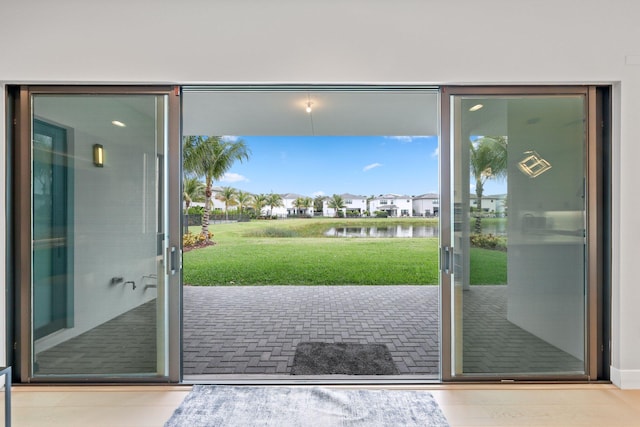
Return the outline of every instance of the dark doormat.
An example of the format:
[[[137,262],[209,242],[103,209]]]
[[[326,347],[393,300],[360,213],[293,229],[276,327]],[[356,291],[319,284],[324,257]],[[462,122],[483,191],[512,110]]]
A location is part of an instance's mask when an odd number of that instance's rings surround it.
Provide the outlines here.
[[[399,372],[386,345],[380,344],[336,343],[312,342],[300,342],[295,351],[291,375],[325,375],[332,374],[355,375],[398,375]]]

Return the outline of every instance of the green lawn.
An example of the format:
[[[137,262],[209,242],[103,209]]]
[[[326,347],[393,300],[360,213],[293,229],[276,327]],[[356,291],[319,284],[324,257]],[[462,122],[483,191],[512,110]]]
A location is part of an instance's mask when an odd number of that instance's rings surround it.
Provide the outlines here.
[[[216,245],[184,253],[184,283],[194,285],[390,285],[404,284],[433,285],[438,284],[438,238],[338,238],[318,237],[329,227],[339,225],[359,226],[364,225],[372,226],[389,225],[390,219],[298,219],[271,221],[254,221],[242,223],[212,224],[211,229]],[[472,283],[485,284],[506,283],[506,253],[477,249],[472,249],[472,261],[492,264],[486,268],[479,268],[471,278]],[[405,219],[403,223],[419,225],[435,221],[424,219]],[[197,233],[200,227],[193,227],[192,232]],[[288,236],[284,237],[266,237],[262,236]]]

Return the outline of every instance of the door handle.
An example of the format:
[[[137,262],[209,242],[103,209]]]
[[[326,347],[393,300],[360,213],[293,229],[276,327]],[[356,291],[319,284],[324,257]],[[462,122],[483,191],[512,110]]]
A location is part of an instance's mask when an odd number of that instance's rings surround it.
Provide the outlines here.
[[[178,251],[177,253],[176,247],[171,246],[166,249],[166,263],[165,261],[166,269],[166,275],[173,275],[176,273],[177,257]]]
[[[443,246],[445,247],[441,247],[440,261],[441,269],[445,274],[450,274],[451,272],[451,262],[452,248],[448,246]]]

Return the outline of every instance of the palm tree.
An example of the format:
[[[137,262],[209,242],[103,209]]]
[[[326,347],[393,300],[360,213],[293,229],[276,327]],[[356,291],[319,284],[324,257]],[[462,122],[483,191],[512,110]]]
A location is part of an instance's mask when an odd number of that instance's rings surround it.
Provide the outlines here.
[[[265,194],[259,194],[253,196],[252,207],[253,207],[255,211],[257,216],[259,216],[262,214],[262,210],[268,203],[268,196]]]
[[[243,140],[231,141],[225,140],[218,136],[185,136],[183,142],[184,169],[188,171],[205,178],[205,205],[202,220],[202,229],[201,233],[208,242],[209,238],[208,228],[211,205],[212,189],[213,181],[221,178],[232,166],[235,161],[249,160],[250,151]]]
[[[487,136],[470,143],[470,171],[472,176],[475,181],[475,189],[477,201],[477,209],[479,213],[476,217],[475,224],[475,233],[480,234],[482,230],[481,222],[482,204],[482,199],[485,182],[489,179],[499,179],[507,176],[507,138],[503,136]]]
[[[304,201],[305,198],[303,197],[299,197],[295,199],[292,204],[295,208],[296,207],[297,214],[300,214],[301,209],[302,209],[305,202]]]
[[[252,202],[253,196],[251,193],[240,190],[239,189],[236,193],[236,201],[239,206],[240,212],[240,216],[242,216],[243,210],[244,207],[249,205]]]
[[[237,196],[237,190],[232,187],[222,187],[220,192],[214,197],[223,202],[225,209],[225,217],[228,221],[228,206],[235,206],[237,203],[236,194]]]
[[[266,204],[271,207],[270,214],[271,215],[273,215],[273,211],[274,207],[279,207],[283,206],[283,203],[282,196],[278,194],[274,193],[270,193],[267,197]]]
[[[323,210],[323,203],[325,199],[325,197],[323,196],[316,196],[313,200],[314,210],[320,212],[324,211]]]
[[[195,177],[185,177],[183,181],[183,200],[185,203],[185,210],[189,211],[188,210],[192,202],[200,202],[204,201],[205,189],[205,185],[199,180]]]
[[[304,209],[306,215],[308,212],[306,211],[314,205],[313,199],[309,197],[304,197],[303,199],[302,197],[302,202],[299,207],[302,207],[300,208]]]
[[[204,201],[205,191],[205,185],[199,180],[195,177],[185,177],[183,181],[183,199],[185,206],[185,232],[188,232],[189,220],[189,215],[188,211],[192,202],[200,202]]]
[[[344,208],[345,204],[343,199],[340,195],[334,194],[329,198],[328,205],[328,207],[334,209],[335,209],[335,216],[338,217],[339,215],[339,210]]]

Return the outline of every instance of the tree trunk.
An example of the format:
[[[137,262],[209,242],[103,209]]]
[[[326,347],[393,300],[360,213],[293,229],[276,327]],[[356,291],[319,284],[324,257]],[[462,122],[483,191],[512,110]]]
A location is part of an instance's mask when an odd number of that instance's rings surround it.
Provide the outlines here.
[[[477,181],[476,185],[477,207],[474,230],[475,234],[482,234],[481,214],[482,216],[482,201],[483,187],[481,182]]]
[[[185,212],[183,220],[184,224],[183,234],[188,234],[189,230],[189,211],[190,203],[191,202],[187,201],[185,203]]]
[[[202,218],[202,225],[201,234],[205,240],[205,241],[209,241],[209,234],[208,229],[211,203],[212,189],[211,184],[208,179],[205,191],[205,203],[204,210]]]

